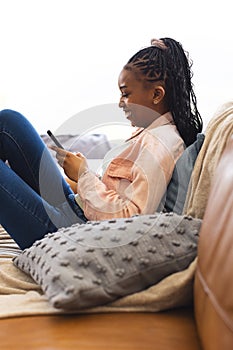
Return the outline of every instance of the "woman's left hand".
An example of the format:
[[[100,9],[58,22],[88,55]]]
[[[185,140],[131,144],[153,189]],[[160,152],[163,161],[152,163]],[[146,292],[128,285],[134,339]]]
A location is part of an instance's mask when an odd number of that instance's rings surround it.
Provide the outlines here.
[[[50,148],[54,150],[56,153],[56,157],[58,161],[58,164],[63,168],[66,175],[72,180],[76,182],[78,182],[79,177],[87,170],[88,170],[88,166],[86,158],[80,153],[81,152],[75,154],[66,150],[59,148],[55,146],[50,146]]]

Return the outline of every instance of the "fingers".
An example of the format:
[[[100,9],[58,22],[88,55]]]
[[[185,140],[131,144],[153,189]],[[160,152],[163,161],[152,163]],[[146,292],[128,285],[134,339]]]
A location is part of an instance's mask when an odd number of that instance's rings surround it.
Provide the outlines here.
[[[56,146],[51,146],[50,148],[56,152],[56,158],[59,165],[63,168],[67,175],[71,178],[78,177],[76,176],[79,172],[81,173],[85,170],[87,169],[86,159],[84,155],[80,152],[79,152],[75,154],[66,150],[60,148]]]
[[[56,146],[51,145],[51,146],[48,147],[53,150],[57,153],[57,155],[63,156],[64,158],[68,155],[70,154],[74,155],[74,154],[74,153],[63,149]],[[85,156],[80,152],[76,153],[75,153],[76,156],[81,158],[85,158]]]
[[[56,153],[63,154],[65,155],[68,151],[65,150],[56,146],[51,145],[53,146],[48,146],[48,147],[56,152]]]
[[[70,152],[67,151],[56,146],[50,146],[48,147],[56,152],[56,158],[58,163],[62,168],[65,160],[65,159]]]
[[[77,152],[79,153],[76,153],[76,156],[81,158],[85,158],[85,157],[81,152]]]

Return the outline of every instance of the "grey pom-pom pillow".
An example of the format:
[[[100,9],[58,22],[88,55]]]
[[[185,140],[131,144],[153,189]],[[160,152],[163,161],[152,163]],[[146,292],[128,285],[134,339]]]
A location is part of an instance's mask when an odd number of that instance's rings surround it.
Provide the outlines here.
[[[74,310],[106,304],[126,295],[141,291],[155,284],[168,275],[185,269],[196,258],[198,237],[202,220],[186,216],[180,216],[173,213],[158,213],[154,215],[137,216],[127,219],[120,219],[96,222],[90,222],[61,229],[55,233],[48,234],[42,239],[36,242],[14,259],[14,264],[33,278],[40,286],[51,303],[54,307],[69,310]]]

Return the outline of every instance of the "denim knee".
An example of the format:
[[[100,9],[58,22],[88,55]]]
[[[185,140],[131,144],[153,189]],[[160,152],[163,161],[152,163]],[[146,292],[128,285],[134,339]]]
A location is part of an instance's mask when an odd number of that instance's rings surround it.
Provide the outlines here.
[[[16,111],[9,109],[4,109],[0,111],[0,127],[5,124],[6,125],[12,125],[10,124],[17,122],[22,121],[22,119],[26,120],[26,118],[20,113]]]

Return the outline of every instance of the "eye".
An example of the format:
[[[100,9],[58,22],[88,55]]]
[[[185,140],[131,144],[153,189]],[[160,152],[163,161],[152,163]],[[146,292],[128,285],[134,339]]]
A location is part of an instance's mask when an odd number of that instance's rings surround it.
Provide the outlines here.
[[[129,93],[123,92],[121,93],[121,97],[128,97],[129,95]]]

